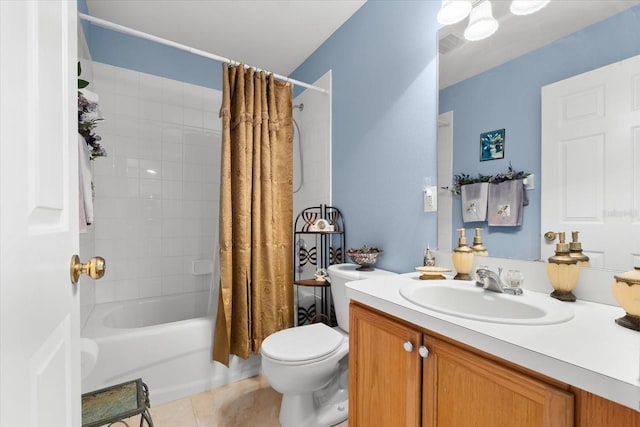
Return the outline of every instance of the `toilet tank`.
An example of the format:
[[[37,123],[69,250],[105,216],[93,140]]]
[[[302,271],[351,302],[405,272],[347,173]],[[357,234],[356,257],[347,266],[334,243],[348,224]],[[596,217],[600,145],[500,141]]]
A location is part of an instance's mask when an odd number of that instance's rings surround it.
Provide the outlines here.
[[[398,274],[380,269],[375,269],[372,271],[358,271],[359,265],[348,263],[343,264],[335,264],[328,267],[327,271],[331,284],[331,290],[338,326],[347,333],[349,330],[349,301],[346,295],[346,291],[345,284],[351,281],[369,279]]]

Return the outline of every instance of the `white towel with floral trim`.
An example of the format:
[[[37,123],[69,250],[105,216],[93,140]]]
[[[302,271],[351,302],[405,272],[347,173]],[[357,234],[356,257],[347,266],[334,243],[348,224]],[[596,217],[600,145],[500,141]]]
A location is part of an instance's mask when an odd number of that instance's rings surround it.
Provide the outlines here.
[[[518,226],[522,224],[523,213],[525,202],[525,191],[522,179],[505,181],[500,183],[492,183],[489,185],[488,208],[488,226]]]
[[[469,184],[461,186],[461,190],[462,212],[463,222],[470,222],[485,221],[487,212],[488,190],[488,183],[485,182]]]
[[[90,163],[90,155],[88,147],[82,135],[78,134],[78,147],[79,161],[78,165],[79,175],[79,180],[80,226],[80,232],[84,234],[87,230],[86,226],[91,225],[94,221],[93,195],[92,184],[92,175]]]

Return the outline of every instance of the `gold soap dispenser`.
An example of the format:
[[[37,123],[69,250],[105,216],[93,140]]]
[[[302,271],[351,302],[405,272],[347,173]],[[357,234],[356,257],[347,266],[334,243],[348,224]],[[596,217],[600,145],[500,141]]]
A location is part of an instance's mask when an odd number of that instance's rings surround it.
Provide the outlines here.
[[[475,255],[482,256],[488,256],[488,252],[485,246],[483,245],[481,235],[481,228],[475,228],[475,236],[473,241],[473,245],[471,248],[473,251]]]
[[[458,247],[455,248],[452,255],[452,259],[454,268],[457,273],[453,278],[457,280],[472,280],[470,274],[473,268],[474,253],[472,249],[468,246],[464,228],[456,229],[460,234],[458,242]]]
[[[550,296],[562,301],[572,302],[576,301],[576,297],[572,292],[576,287],[579,276],[579,269],[576,259],[570,256],[570,251],[569,244],[565,243],[565,232],[558,232],[559,241],[556,245],[555,255],[548,258],[547,271],[547,275],[554,289]]]
[[[573,258],[577,260],[578,267],[590,267],[590,261],[589,257],[583,254],[581,244],[578,240],[578,231],[572,231],[572,242],[569,243],[570,251],[569,255]]]

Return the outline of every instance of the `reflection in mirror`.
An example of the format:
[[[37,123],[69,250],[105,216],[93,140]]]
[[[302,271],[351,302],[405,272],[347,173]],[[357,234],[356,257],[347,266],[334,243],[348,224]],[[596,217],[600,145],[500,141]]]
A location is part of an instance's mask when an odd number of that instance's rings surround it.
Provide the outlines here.
[[[440,82],[439,113],[451,112],[451,123],[441,125],[453,127],[445,131],[452,133],[452,158],[453,174],[492,175],[506,172],[510,164],[518,171],[534,173],[534,189],[526,191],[529,204],[524,209],[522,225],[512,227],[488,227],[486,222],[463,222],[460,197],[452,197],[451,229],[483,227],[483,240],[491,256],[529,260],[541,259],[541,253],[548,249],[542,236],[546,230],[541,230],[541,201],[540,180],[546,179],[541,175],[541,87],[640,54],[640,1],[590,0],[586,1],[552,1],[541,11],[529,16],[514,16],[509,14],[509,1],[493,1],[495,17],[501,22],[498,31],[488,39],[476,42],[465,42],[462,35],[466,22],[441,28],[440,34],[439,76]],[[480,162],[480,133],[505,128],[504,158]],[[442,247],[455,247],[455,242],[438,243]],[[582,241],[582,247],[588,255],[589,241]],[[439,186],[451,186],[451,182],[439,182]],[[609,236],[617,240],[623,236]]]

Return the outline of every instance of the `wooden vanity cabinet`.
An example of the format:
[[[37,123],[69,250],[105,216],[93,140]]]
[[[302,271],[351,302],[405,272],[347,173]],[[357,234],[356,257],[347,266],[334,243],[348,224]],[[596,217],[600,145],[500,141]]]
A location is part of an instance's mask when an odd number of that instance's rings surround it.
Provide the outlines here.
[[[406,351],[404,346],[416,348],[423,341],[421,333],[385,316],[381,316],[375,312],[352,303],[350,310],[349,336],[350,342],[349,367],[349,427],[362,426],[360,427],[420,426],[422,377],[422,361],[415,351]]]
[[[465,426],[508,427],[547,426],[640,427],[640,413],[607,400],[530,371],[446,338],[421,330],[415,326],[353,301],[350,307],[349,427],[401,426],[458,427]]]
[[[577,388],[571,386],[571,390],[575,397],[575,425],[582,427],[640,427],[640,412]]]
[[[573,395],[565,390],[526,375],[454,345],[424,334],[424,346],[429,349],[429,356],[424,358],[423,371],[423,400],[422,425],[432,427],[457,426],[492,427],[499,426],[564,427],[573,426],[574,410],[574,402]]]

